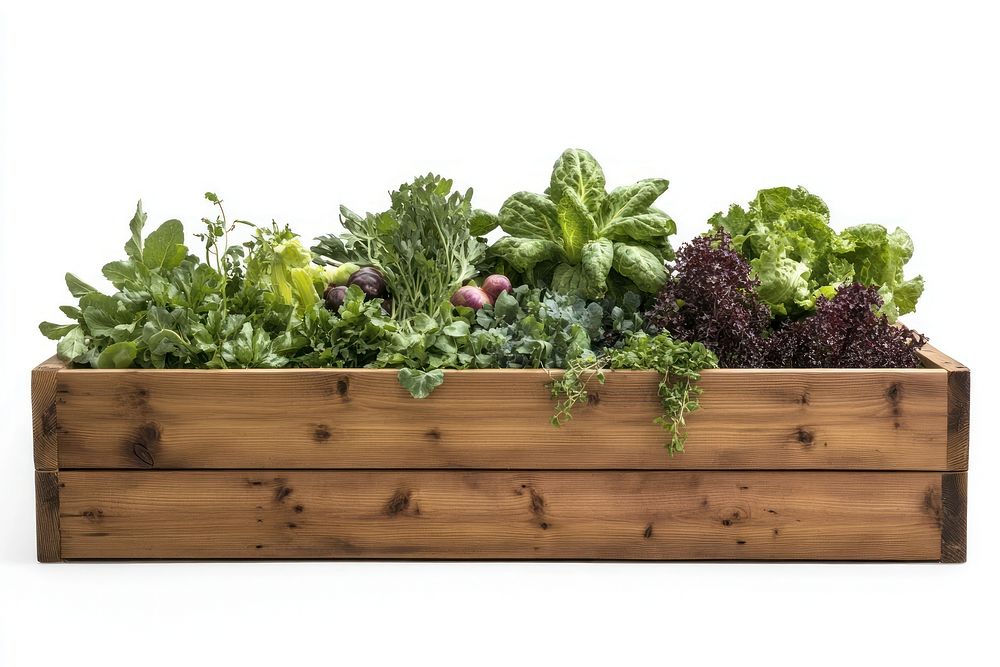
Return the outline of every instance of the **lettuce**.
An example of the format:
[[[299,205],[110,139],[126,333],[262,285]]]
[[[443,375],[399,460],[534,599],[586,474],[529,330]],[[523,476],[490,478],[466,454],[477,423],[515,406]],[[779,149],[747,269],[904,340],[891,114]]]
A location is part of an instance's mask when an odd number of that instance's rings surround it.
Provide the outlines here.
[[[731,235],[733,248],[749,260],[755,278],[760,281],[758,292],[776,317],[798,317],[815,311],[818,297],[832,298],[843,284],[856,283],[876,287],[883,301],[882,311],[891,322],[904,314],[914,311],[923,289],[923,279],[919,276],[908,280],[904,279],[904,267],[913,254],[913,245],[908,233],[898,228],[891,233],[882,225],[866,224],[849,228],[838,234],[829,225],[829,208],[821,199],[802,188],[779,187],[760,191],[746,208],[733,204],[726,214],[718,212],[708,221],[714,231],[722,230]]]
[[[489,257],[523,275],[527,282],[546,283],[556,292],[600,299],[613,287],[620,293],[636,288],[647,293],[657,292],[666,280],[665,260],[674,257],[668,238],[677,231],[674,220],[652,205],[669,186],[664,179],[647,179],[607,192],[604,173],[592,155],[581,149],[567,149],[554,164],[548,189],[542,194],[519,192],[508,198],[500,209],[498,224],[509,236],[499,239],[489,250]]]

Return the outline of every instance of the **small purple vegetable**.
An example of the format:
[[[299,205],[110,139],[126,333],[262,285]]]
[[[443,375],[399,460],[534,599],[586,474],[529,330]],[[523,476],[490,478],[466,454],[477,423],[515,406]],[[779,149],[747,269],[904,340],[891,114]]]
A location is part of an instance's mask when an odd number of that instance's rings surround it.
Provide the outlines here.
[[[493,299],[483,289],[472,286],[463,286],[456,291],[451,299],[451,303],[456,306],[462,306],[478,310],[487,304],[493,305]]]
[[[367,298],[372,298],[384,296],[386,288],[384,279],[380,273],[375,269],[371,267],[365,267],[353,273],[348,280],[347,285],[357,285],[365,294]]]
[[[511,293],[512,287],[510,280],[505,276],[501,274],[492,274],[483,281],[482,288],[491,298],[491,301],[495,301],[501,293],[506,292]]]
[[[324,293],[324,299],[326,308],[336,313],[344,303],[346,297],[347,287],[343,286],[338,286],[330,284]]]

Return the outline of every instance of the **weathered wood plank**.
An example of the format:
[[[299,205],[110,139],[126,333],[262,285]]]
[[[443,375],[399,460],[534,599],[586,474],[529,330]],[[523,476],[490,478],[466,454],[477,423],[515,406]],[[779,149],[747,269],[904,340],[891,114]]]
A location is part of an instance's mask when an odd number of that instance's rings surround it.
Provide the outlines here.
[[[709,559],[935,560],[942,558],[942,473],[911,472],[551,471],[76,471],[61,473],[62,556],[67,559],[214,558]],[[950,496],[945,492],[943,510],[947,515]]]
[[[926,345],[918,352],[928,367],[943,369],[948,373],[948,444],[947,451],[948,469],[960,471],[968,469],[970,416],[970,388],[971,373],[967,367],[944,354],[932,346]]]
[[[652,420],[660,413],[654,372],[609,372],[605,386],[595,385],[589,405],[579,407],[570,423],[557,430],[548,423],[553,407],[544,371],[496,370],[446,372],[446,381],[429,399],[414,400],[397,384],[395,371],[351,370],[104,371],[62,370],[58,375],[58,434],[60,468],[402,468],[553,469],[803,469],[948,470],[948,375],[941,369],[881,370],[717,370],[703,373],[702,408],[690,416],[687,451],[671,459],[664,450],[665,434]]]
[[[53,470],[57,469],[56,401],[57,372],[66,366],[55,355],[32,370],[31,379],[32,413],[35,469],[40,470]]]
[[[942,482],[941,535],[941,561],[951,563],[962,563],[966,562],[967,473],[961,472],[943,474]]]
[[[35,471],[36,522],[36,536],[37,558],[39,562],[57,562],[61,560],[60,539],[59,504],[59,482],[57,473],[46,471]]]

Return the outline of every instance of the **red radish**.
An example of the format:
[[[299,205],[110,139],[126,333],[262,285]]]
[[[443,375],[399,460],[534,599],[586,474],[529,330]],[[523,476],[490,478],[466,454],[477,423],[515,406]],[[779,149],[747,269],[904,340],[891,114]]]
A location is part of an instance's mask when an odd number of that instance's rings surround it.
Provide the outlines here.
[[[492,274],[483,281],[482,288],[490,297],[492,302],[496,300],[502,292],[506,292],[511,293],[512,287],[510,280],[505,276],[501,274]]]
[[[451,299],[451,303],[456,306],[463,306],[478,310],[487,304],[493,305],[493,300],[487,292],[480,288],[472,286],[463,286],[456,291]]]

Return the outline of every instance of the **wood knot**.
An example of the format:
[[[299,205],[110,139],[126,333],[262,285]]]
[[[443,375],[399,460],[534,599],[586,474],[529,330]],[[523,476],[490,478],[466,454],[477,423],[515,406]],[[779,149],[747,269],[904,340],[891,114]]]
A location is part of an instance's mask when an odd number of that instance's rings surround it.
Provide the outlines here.
[[[588,406],[595,406],[599,405],[601,400],[599,392],[588,392],[587,396]]]
[[[814,437],[812,433],[800,427],[796,433],[796,437],[797,441],[807,448],[813,446],[814,442]]]
[[[318,424],[315,429],[313,435],[314,440],[318,442],[324,442],[330,439],[332,435],[331,432],[326,424]]]
[[[441,440],[442,436],[440,430],[436,428],[428,429],[425,434],[428,439],[435,441]]]
[[[540,516],[544,514],[545,510],[545,501],[542,495],[537,492],[533,487],[528,487],[530,502],[530,509],[533,514]]]
[[[86,510],[82,512],[82,516],[92,523],[96,523],[100,522],[103,518],[103,511],[100,509],[93,510]]]
[[[643,532],[643,539],[650,539],[653,534],[653,523],[648,523],[645,528]]]
[[[394,516],[405,511],[409,507],[412,493],[408,490],[397,490],[385,505],[384,510],[385,514],[389,516]]]
[[[275,492],[274,498],[275,502],[283,502],[285,498],[289,496],[293,491],[290,487],[283,485],[279,485]]]
[[[894,383],[885,391],[885,399],[889,402],[893,416],[898,418],[901,414],[901,409],[902,389],[898,383]]]
[[[807,390],[800,395],[800,396],[798,401],[800,405],[809,405],[810,401],[810,394]]]
[[[733,507],[723,511],[720,516],[720,523],[724,526],[728,526],[745,521],[749,518],[750,514],[748,509],[737,507]]]
[[[349,380],[346,378],[342,378],[337,381],[336,388],[337,393],[342,399],[347,400],[348,396],[349,388]]]
[[[131,453],[143,466],[151,468],[156,464],[152,454],[146,446],[141,443],[134,443],[131,448]]]
[[[940,521],[942,514],[942,502],[941,495],[935,487],[929,487],[924,494],[924,510],[938,521]]]

